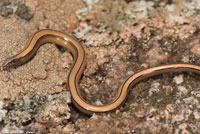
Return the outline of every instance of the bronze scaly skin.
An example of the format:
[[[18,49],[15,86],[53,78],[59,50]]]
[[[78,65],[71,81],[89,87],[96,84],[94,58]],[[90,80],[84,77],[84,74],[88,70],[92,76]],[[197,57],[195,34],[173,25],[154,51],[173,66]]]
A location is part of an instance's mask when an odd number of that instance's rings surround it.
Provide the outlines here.
[[[87,103],[81,95],[79,87],[79,82],[81,75],[82,75],[86,65],[86,59],[85,52],[83,48],[79,42],[74,38],[66,34],[56,31],[48,29],[44,30],[42,30],[37,32],[31,36],[29,40],[25,49],[21,52],[10,59],[3,65],[3,69],[6,70],[10,68],[16,67],[23,64],[31,59],[36,53],[38,49],[42,44],[49,43],[55,43],[55,44],[65,48],[72,54],[74,62],[72,67],[68,76],[68,87],[71,93],[72,97],[72,101],[73,103],[78,109],[86,114],[90,115],[93,113],[98,113],[111,111],[116,109],[120,107],[125,101],[127,97],[128,91],[138,82],[148,77],[149,77],[160,74],[170,72],[176,72],[185,71],[192,72],[200,74],[200,67],[195,65],[187,64],[176,64],[166,65],[150,68],[139,72],[133,75],[128,78],[122,83],[114,100],[110,103],[102,106],[98,106],[92,105]]]

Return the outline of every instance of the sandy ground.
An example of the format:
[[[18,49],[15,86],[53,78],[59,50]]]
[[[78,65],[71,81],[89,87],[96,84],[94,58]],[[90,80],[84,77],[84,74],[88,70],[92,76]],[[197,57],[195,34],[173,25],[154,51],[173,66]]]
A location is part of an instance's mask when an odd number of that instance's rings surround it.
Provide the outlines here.
[[[111,102],[114,98],[121,83],[129,76],[139,71],[147,68],[164,64],[181,63],[187,63],[200,65],[200,2],[197,0],[192,1],[184,0],[163,1],[159,0],[154,1],[92,0],[78,0],[74,1],[68,0],[37,0],[33,1],[29,0],[16,0],[12,1],[0,0],[0,27],[1,31],[0,36],[0,66],[8,58],[23,50],[30,35],[39,30],[48,28],[53,29],[74,35],[85,48],[87,55],[87,66],[80,83],[80,86],[87,101],[92,104],[101,105]],[[86,134],[90,133],[95,134],[194,134],[200,134],[200,86],[199,75],[190,73],[173,73],[165,74],[149,78],[137,84],[131,91],[126,104],[121,108],[113,112],[100,114],[94,114],[89,117],[76,110],[71,103],[70,94],[66,86],[67,80],[67,75],[72,64],[72,56],[67,52],[60,51],[54,44],[44,44],[38,51],[36,56],[29,62],[17,68],[10,71],[0,71],[0,130],[2,134],[7,133],[35,133],[39,134],[48,133]]]
[[[1,17],[1,25],[0,23],[1,33],[0,37],[1,39],[1,63],[8,58],[11,57],[21,51],[25,46],[29,36],[35,32],[39,29],[44,29],[49,28],[65,32],[69,32],[67,30],[78,22],[75,15],[75,11],[80,8],[84,8],[83,2],[79,1],[74,2],[66,1],[51,1],[34,1],[34,3],[31,1],[25,1],[26,5],[30,7],[30,12],[35,16],[29,21],[21,19],[17,16],[12,14],[6,18]],[[22,66],[12,71],[12,73],[8,72],[1,72],[2,79],[1,80],[1,94],[5,94],[0,97],[2,101],[2,99],[14,99],[20,95],[18,94],[24,94],[32,92],[43,93],[53,93],[58,92],[63,90],[62,86],[58,86],[66,81],[67,69],[65,71],[60,68],[67,66],[62,64],[67,64],[63,60],[69,60],[70,55],[66,54],[61,54],[57,48],[53,45],[45,45],[39,50],[37,55],[34,59],[24,66]],[[48,72],[45,64],[50,63],[54,65],[48,65],[49,67]],[[63,58],[67,55],[67,59]]]

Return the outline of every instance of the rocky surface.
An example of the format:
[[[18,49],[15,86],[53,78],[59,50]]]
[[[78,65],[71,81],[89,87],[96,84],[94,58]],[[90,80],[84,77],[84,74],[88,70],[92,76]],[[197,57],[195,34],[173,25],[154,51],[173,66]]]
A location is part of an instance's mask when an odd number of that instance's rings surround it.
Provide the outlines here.
[[[72,34],[76,37],[85,48],[87,55],[87,67],[81,80],[80,87],[83,92],[85,98],[89,103],[97,105],[103,105],[111,102],[114,98],[121,83],[129,76],[137,72],[150,67],[166,64],[181,63],[187,63],[200,65],[200,4],[199,0],[163,0],[145,0],[79,0],[71,2],[70,0],[42,0],[44,1],[18,0],[10,1],[0,0],[0,27],[1,31],[0,38],[0,63],[17,53],[25,47],[25,43],[30,35],[34,32],[40,29],[49,28]],[[1,133],[52,133],[86,134],[90,133],[95,134],[167,134],[200,134],[200,88],[199,75],[191,73],[169,73],[152,77],[142,81],[133,87],[124,106],[111,113],[94,114],[90,117],[84,115],[75,109],[71,103],[69,91],[66,91],[66,77],[72,63],[72,58],[68,52],[61,51],[54,45],[50,44],[46,44],[39,49],[36,56],[31,61],[24,65],[10,71],[0,71],[0,129]]]

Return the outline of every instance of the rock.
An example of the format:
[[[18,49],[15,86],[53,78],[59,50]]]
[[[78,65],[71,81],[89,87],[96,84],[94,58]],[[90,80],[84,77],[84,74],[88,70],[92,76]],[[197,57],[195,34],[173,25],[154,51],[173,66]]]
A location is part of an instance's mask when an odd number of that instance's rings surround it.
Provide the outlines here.
[[[6,115],[7,114],[7,110],[3,109],[3,105],[4,105],[3,101],[0,101],[0,123]]]

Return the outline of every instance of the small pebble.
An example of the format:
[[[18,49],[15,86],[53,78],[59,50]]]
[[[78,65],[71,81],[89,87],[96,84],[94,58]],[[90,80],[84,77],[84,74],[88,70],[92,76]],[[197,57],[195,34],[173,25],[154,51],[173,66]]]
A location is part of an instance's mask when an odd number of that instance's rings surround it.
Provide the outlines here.
[[[183,75],[179,75],[177,76],[176,76],[172,79],[174,80],[176,84],[181,84],[184,80],[183,79]]]

